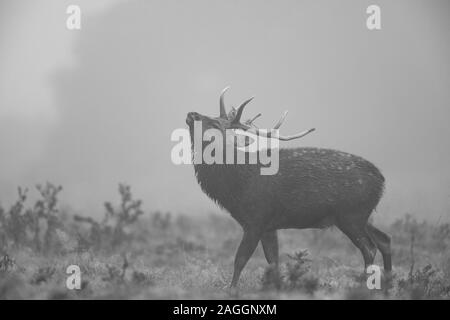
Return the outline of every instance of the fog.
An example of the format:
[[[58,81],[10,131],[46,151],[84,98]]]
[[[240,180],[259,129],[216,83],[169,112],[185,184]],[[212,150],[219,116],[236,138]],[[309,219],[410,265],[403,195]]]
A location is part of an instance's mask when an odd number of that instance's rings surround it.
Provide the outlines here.
[[[129,183],[136,197],[142,198],[146,209],[198,214],[217,209],[197,186],[192,166],[171,164],[170,152],[175,143],[170,140],[171,131],[185,127],[186,112],[193,111],[208,115],[219,115],[219,92],[226,86],[231,86],[227,96],[228,106],[237,105],[250,96],[257,97],[246,109],[245,118],[260,112],[264,115],[257,121],[260,127],[271,127],[285,109],[290,112],[281,132],[289,134],[315,126],[316,131],[303,139],[281,144],[287,146],[313,146],[337,149],[362,156],[379,166],[387,181],[386,192],[376,215],[380,219],[393,219],[407,213],[442,223],[450,218],[450,126],[450,36],[450,2],[445,1],[177,1],[2,1],[0,5],[0,203],[7,206],[15,199],[17,186],[32,186],[40,182],[50,181],[65,187],[60,200],[67,206],[93,216],[102,211],[103,201],[117,199],[117,183]],[[366,28],[366,7],[377,3],[381,8],[382,30],[370,31]],[[81,6],[81,30],[68,30],[66,9],[71,3]]]

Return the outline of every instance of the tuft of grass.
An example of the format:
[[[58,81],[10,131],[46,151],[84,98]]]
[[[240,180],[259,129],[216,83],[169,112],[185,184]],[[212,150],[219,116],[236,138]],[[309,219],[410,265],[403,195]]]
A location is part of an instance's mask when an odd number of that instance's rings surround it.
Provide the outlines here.
[[[307,257],[309,254],[308,250],[304,249],[287,256],[291,259],[285,265],[284,271],[282,274],[275,265],[271,265],[266,268],[261,281],[263,290],[273,290],[296,291],[312,295],[319,289],[319,279],[311,272],[310,267],[311,260]]]
[[[450,289],[450,282],[448,278],[445,278],[443,272],[434,268],[431,264],[427,264],[422,268],[408,274],[407,278],[398,279],[398,287],[400,294],[408,298],[416,300],[419,299],[432,299],[449,297]]]
[[[62,191],[62,186],[56,186],[48,182],[45,184],[36,186],[39,196],[33,207],[26,208],[26,204],[28,189],[18,188],[18,198],[14,205],[7,211],[0,207],[0,251],[6,252],[11,248],[29,247],[39,252],[48,253],[60,250],[60,244],[56,235],[58,230],[65,229],[59,217],[58,200],[58,194]]]
[[[79,238],[81,245],[81,250],[92,248],[96,250],[101,250],[112,251],[118,249],[118,247],[128,244],[136,239],[131,228],[138,220],[140,216],[144,214],[142,207],[142,201],[133,199],[130,186],[123,184],[119,184],[119,192],[121,201],[119,205],[115,206],[108,202],[104,202],[105,214],[101,223],[89,217],[85,217],[78,215],[73,216],[76,222],[87,224],[88,228],[87,232],[78,232]]]
[[[31,280],[31,283],[35,285],[39,285],[39,284],[47,282],[52,278],[56,271],[57,270],[53,267],[49,266],[45,267],[43,267],[39,268]]]

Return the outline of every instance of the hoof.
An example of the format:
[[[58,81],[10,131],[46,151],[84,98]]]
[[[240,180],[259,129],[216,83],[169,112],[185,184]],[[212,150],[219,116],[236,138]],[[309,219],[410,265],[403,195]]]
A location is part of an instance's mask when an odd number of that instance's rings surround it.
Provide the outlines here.
[[[228,294],[230,297],[234,297],[235,298],[239,296],[239,291],[237,287],[238,286],[230,286],[226,288],[227,295]]]
[[[393,277],[392,271],[388,271],[383,273],[382,282],[382,288],[387,291],[388,290],[393,288],[393,283],[394,275]]]

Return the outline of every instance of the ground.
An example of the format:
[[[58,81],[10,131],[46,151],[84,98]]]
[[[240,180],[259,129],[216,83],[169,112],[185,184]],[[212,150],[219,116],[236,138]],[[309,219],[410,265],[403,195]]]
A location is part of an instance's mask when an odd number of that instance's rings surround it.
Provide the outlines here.
[[[337,228],[322,230],[280,230],[280,273],[269,267],[259,246],[243,272],[237,290],[228,290],[232,274],[234,254],[242,235],[239,225],[225,212],[212,212],[205,216],[142,211],[140,202],[132,199],[129,189],[121,189],[122,203],[118,206],[106,204],[105,220],[96,220],[73,215],[57,208],[57,189],[47,190],[40,205],[25,209],[25,198],[20,206],[13,207],[9,210],[0,209],[0,299],[97,299],[101,298],[126,299],[448,299],[450,295],[450,228],[448,224],[436,225],[420,223],[407,216],[389,225],[376,225],[392,236],[393,278],[390,286],[386,284],[383,276],[382,289],[369,290],[361,275],[363,263],[361,254]],[[78,265],[81,271],[81,290],[69,290],[65,284],[69,275],[66,271],[69,265]],[[382,266],[381,255],[377,254],[376,264]],[[34,224],[33,216],[39,217]]]

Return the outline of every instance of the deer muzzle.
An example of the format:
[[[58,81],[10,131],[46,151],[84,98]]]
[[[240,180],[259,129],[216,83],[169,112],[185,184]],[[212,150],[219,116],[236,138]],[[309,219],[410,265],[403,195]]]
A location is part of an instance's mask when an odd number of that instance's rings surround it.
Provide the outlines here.
[[[201,120],[201,116],[198,113],[194,112],[189,112],[187,115],[186,120],[186,124],[189,126],[191,126],[194,122],[195,121]]]

